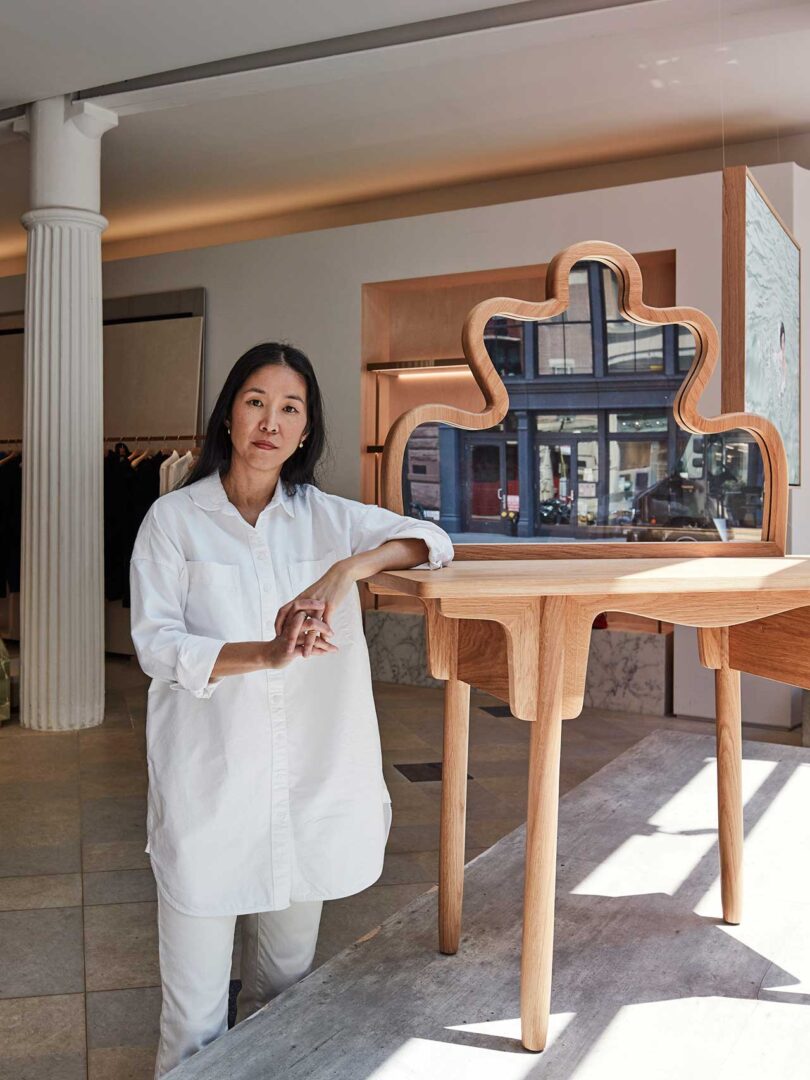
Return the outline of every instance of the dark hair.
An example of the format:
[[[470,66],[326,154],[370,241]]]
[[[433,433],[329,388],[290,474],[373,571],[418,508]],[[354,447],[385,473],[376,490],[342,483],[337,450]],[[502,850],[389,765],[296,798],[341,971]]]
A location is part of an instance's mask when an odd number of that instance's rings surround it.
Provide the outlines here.
[[[288,344],[270,342],[256,345],[241,356],[233,366],[227,377],[209,418],[204,444],[196,465],[181,486],[185,487],[218,471],[221,476],[228,472],[231,463],[232,443],[224,423],[231,412],[235,397],[255,370],[268,365],[285,365],[301,375],[307,385],[307,436],[303,447],[299,447],[283,464],[280,477],[288,493],[293,495],[298,485],[315,483],[315,471],[326,444],[324,412],[320,389],[311,362],[304,353]]]
[[[786,332],[784,322],[780,322],[780,333],[779,337],[780,343],[784,340],[786,340]]]

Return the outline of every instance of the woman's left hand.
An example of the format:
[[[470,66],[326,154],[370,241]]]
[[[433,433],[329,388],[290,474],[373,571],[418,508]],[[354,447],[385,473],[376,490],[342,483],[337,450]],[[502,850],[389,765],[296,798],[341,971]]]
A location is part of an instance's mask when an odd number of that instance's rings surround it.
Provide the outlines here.
[[[332,629],[332,615],[357,581],[346,560],[336,563],[324,574],[290,601],[279,609],[275,623],[275,633],[279,635],[288,616],[297,610],[299,602],[316,600],[324,602],[323,614],[319,617]]]

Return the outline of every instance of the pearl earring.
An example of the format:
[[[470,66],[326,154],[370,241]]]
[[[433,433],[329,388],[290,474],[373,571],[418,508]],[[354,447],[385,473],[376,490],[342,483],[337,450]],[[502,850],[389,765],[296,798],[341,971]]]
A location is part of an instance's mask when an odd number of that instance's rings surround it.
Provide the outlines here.
[[[299,444],[299,448],[302,448],[304,445],[304,440],[302,440]]]
[[[230,434],[231,426],[230,428],[230,423],[227,421],[225,421],[225,427],[228,434]]]

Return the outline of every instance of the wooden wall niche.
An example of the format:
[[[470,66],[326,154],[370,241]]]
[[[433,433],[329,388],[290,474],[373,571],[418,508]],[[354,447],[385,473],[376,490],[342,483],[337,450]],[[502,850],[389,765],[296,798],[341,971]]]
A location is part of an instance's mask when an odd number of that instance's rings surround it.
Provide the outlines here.
[[[458,401],[464,408],[479,409],[485,404],[461,349],[461,330],[471,307],[492,295],[494,289],[541,299],[544,287],[546,265],[531,266],[364,284],[362,288],[361,462],[362,499],[367,502],[380,502],[379,475],[380,453],[392,423],[403,413],[435,399]]]

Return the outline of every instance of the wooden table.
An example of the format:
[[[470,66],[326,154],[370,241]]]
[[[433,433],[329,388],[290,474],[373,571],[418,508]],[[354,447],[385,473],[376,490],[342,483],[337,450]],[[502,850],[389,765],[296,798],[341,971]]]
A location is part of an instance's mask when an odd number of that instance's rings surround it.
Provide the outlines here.
[[[515,716],[531,722],[521,985],[522,1045],[539,1052],[545,1047],[550,1009],[561,732],[561,720],[578,716],[582,708],[591,628],[596,614],[616,610],[698,628],[701,663],[715,670],[717,733],[719,833],[723,918],[733,925],[741,919],[743,823],[741,785],[740,669],[748,670],[745,655],[767,656],[767,673],[786,682],[810,686],[807,642],[810,638],[810,557],[597,559],[456,562],[440,571],[386,571],[368,580],[372,593],[417,596],[425,605],[429,670],[434,677],[446,680],[439,890],[439,940],[442,953],[458,951],[462,906],[470,684],[508,702]],[[761,636],[734,637],[740,623],[756,627]],[[776,634],[767,633],[773,615]],[[788,624],[777,615],[789,611]],[[736,668],[735,649],[742,658]]]

